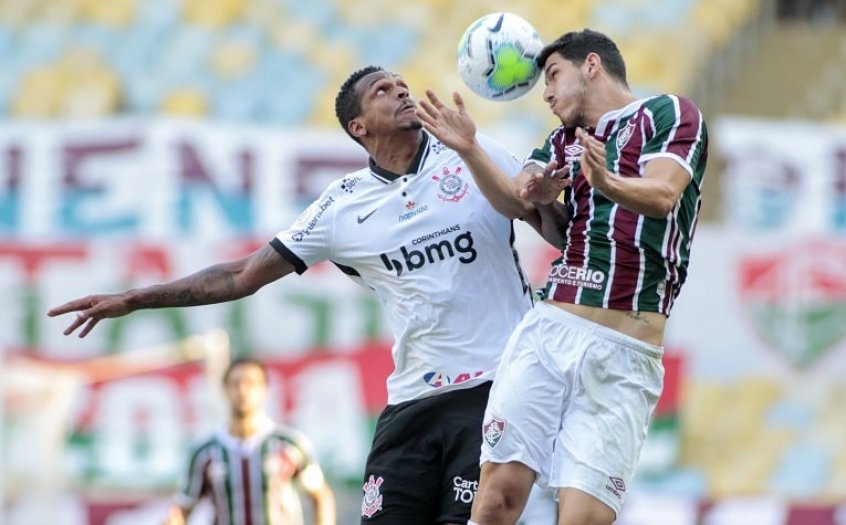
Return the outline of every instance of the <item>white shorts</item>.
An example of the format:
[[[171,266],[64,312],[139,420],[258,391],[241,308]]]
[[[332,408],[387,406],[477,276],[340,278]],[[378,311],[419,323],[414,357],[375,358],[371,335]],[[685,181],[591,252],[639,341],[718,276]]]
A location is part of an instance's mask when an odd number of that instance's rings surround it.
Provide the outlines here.
[[[505,463],[515,461],[525,464],[537,473],[536,483],[543,487],[574,488],[584,491],[605,503],[619,515],[634,474],[651,415],[663,387],[662,348],[648,344],[545,303],[539,303],[525,316],[510,338],[493,384],[484,419],[481,462]]]

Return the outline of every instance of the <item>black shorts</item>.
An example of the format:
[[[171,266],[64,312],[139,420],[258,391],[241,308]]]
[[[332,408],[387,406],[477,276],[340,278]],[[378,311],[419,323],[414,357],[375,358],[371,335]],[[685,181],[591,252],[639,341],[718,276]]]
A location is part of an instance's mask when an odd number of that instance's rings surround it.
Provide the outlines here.
[[[478,486],[483,416],[491,385],[490,381],[476,387],[452,391],[426,398],[387,406],[378,419],[372,448],[366,463],[361,525],[432,525],[446,523],[464,524],[469,520],[472,501]]]

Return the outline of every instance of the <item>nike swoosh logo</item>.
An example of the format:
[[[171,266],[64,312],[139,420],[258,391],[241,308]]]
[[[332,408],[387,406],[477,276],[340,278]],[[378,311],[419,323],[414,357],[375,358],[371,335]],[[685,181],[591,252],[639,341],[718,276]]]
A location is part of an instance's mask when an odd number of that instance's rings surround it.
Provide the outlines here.
[[[362,224],[364,222],[378,210],[378,207],[362,217],[360,214],[357,218],[357,220],[358,224]]]
[[[490,31],[494,33],[499,32],[502,26],[503,21],[504,17],[504,14],[501,14],[496,23],[493,27],[489,28]]]

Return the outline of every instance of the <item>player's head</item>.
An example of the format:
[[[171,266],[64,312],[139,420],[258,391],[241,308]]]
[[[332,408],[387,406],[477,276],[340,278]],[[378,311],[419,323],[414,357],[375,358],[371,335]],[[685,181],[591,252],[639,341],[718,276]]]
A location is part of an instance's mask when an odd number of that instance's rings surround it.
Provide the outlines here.
[[[566,33],[544,47],[536,58],[538,65],[542,70],[551,55],[556,54],[578,66],[582,65],[590,54],[597,54],[601,60],[601,66],[611,77],[628,88],[625,62],[615,42],[605,34],[589,29],[584,29]]]
[[[365,137],[407,129],[419,130],[422,126],[415,112],[415,105],[409,94],[408,87],[400,76],[377,66],[369,66],[352,73],[342,85],[336,97],[335,107],[336,115],[342,128],[354,140],[364,145]]]
[[[628,91],[625,62],[616,44],[605,34],[588,29],[566,33],[544,47],[536,59],[539,66],[544,72],[546,85],[543,95],[545,101],[550,104],[552,111],[568,125],[577,126],[585,126],[584,115],[589,94],[596,95],[596,82],[606,78],[611,80],[605,85],[615,85]]]
[[[237,358],[230,363],[223,375],[223,385],[225,394],[230,404],[231,414],[235,417],[244,417],[257,413],[263,409],[267,393],[267,373],[265,367],[260,361],[250,358]]]

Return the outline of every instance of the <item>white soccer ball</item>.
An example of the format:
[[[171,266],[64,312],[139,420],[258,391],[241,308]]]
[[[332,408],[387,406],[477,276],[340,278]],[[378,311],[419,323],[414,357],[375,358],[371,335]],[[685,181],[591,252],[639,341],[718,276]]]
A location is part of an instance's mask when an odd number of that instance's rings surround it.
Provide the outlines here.
[[[541,72],[534,60],[544,46],[539,34],[529,22],[514,13],[499,12],[486,15],[472,23],[463,34],[459,43],[457,53],[458,72],[465,83],[474,93],[487,99],[503,101],[515,99],[530,91],[539,78]]]

